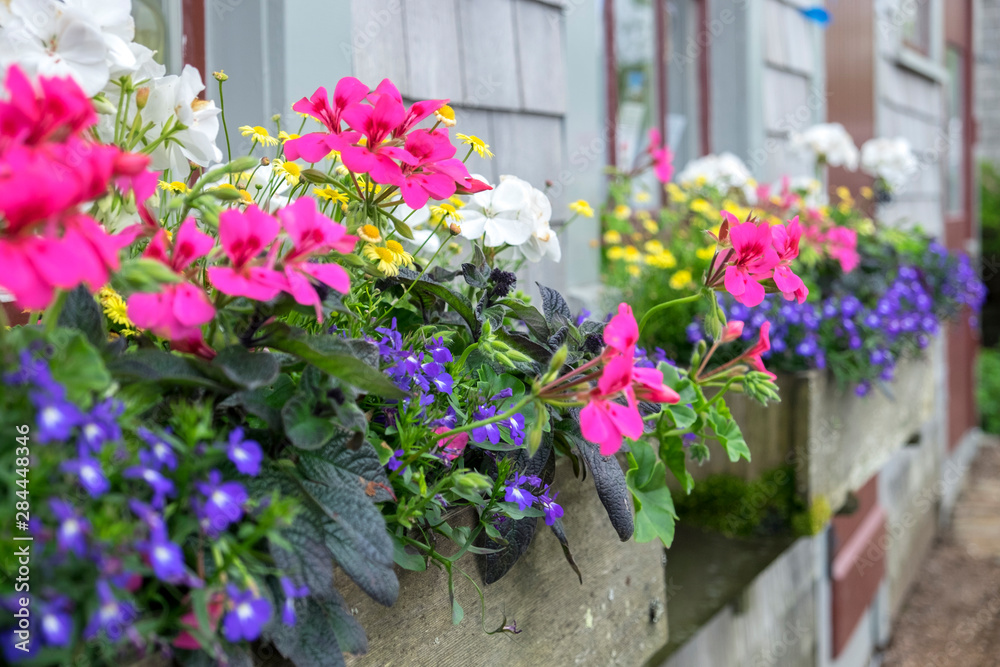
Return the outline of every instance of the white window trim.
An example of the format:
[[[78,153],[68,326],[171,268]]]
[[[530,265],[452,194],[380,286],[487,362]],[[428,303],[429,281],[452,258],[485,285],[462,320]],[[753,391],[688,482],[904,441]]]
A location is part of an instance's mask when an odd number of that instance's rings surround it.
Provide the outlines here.
[[[947,69],[944,65],[944,25],[943,4],[941,0],[897,0],[897,4],[908,3],[921,3],[926,2],[930,4],[930,45],[930,54],[925,54],[907,45],[903,38],[901,26],[896,27],[895,34],[897,40],[895,58],[897,65],[938,83],[944,83],[948,77]],[[893,11],[903,11],[898,6]]]

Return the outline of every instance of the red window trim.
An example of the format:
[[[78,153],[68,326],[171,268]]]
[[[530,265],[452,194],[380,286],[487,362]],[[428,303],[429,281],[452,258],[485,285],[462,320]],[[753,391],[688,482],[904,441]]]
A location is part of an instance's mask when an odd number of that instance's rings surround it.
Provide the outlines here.
[[[185,65],[191,65],[197,68],[204,80],[208,80],[210,73],[205,71],[206,63],[205,16],[205,0],[182,0],[182,58]]]
[[[606,90],[608,149],[607,161],[610,166],[617,166],[617,140],[616,133],[619,96],[615,47],[615,29],[614,0],[604,0],[603,15],[604,26]],[[667,140],[666,119],[669,107],[668,88],[668,64],[666,60],[667,21],[666,0],[653,0],[656,29],[655,33],[657,102],[658,119],[657,124],[662,136]],[[699,119],[699,148],[702,155],[711,153],[711,131],[710,114],[711,106],[710,83],[710,40],[705,40],[698,57]],[[700,30],[708,34],[708,0],[698,0],[698,23]]]

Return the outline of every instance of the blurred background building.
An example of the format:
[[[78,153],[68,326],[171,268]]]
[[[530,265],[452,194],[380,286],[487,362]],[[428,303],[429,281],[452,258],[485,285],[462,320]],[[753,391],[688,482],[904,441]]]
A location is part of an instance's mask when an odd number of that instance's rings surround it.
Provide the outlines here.
[[[741,158],[760,182],[773,182],[786,174],[811,174],[811,160],[790,150],[789,134],[820,122],[841,122],[859,144],[874,137],[906,137],[921,161],[914,182],[872,211],[882,224],[923,226],[948,246],[978,254],[979,224],[976,155],[1000,159],[1000,1],[990,0],[613,0],[135,0],[137,32],[174,70],[189,62],[206,74],[223,68],[229,76],[225,91],[229,126],[265,124],[279,113],[286,127],[298,125],[291,103],[350,74],[373,86],[388,76],[408,99],[450,98],[457,113],[459,131],[486,139],[497,158],[477,164],[488,180],[511,172],[549,191],[556,216],[578,197],[598,205],[606,198],[605,166],[632,167],[644,153],[649,128],[659,128],[673,149],[678,169],[694,157],[729,151]],[[857,492],[857,507],[817,537],[798,542],[747,586],[739,609],[723,608],[668,659],[669,665],[746,664],[807,609],[811,625],[775,664],[864,665],[887,639],[892,620],[953,501],[977,442],[973,378],[978,336],[963,319],[933,344],[936,410],[919,435]],[[565,290],[581,301],[599,307],[599,221],[579,220],[563,240],[564,262],[533,267],[530,277]],[[832,168],[824,175],[829,187],[872,185],[869,176]],[[877,575],[856,579],[850,573],[875,550]],[[935,512],[918,508],[930,488]]]

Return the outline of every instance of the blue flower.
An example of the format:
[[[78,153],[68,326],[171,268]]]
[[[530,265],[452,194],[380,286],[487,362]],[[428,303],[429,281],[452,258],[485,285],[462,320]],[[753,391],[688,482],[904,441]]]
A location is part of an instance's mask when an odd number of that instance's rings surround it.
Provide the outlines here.
[[[111,641],[117,641],[132,624],[137,617],[136,611],[132,603],[119,601],[115,598],[107,581],[101,579],[97,584],[97,591],[99,602],[99,607],[89,620],[84,630],[84,638],[91,639],[101,632],[105,632]]]
[[[223,621],[223,631],[227,640],[234,643],[242,641],[254,641],[259,637],[263,628],[270,619],[272,612],[270,603],[264,598],[259,597],[251,590],[241,591],[231,584],[227,588],[232,609],[228,612]]]
[[[238,481],[223,482],[220,471],[212,469],[209,474],[208,482],[196,482],[196,487],[204,498],[194,498],[195,511],[203,528],[210,535],[218,535],[232,523],[239,521],[243,515],[243,505],[247,502],[248,496],[244,487]]]
[[[140,479],[146,482],[153,491],[154,496],[151,503],[154,508],[162,509],[166,501],[166,497],[175,495],[175,487],[173,481],[165,477],[156,469],[144,466],[133,466],[124,471],[123,476],[128,479]]]
[[[83,416],[75,405],[64,398],[42,391],[33,391],[28,394],[37,410],[37,428],[34,435],[38,442],[43,443],[68,441],[74,428],[83,422]]]
[[[177,583],[186,578],[183,553],[180,547],[169,539],[165,529],[162,527],[152,530],[150,539],[139,546],[140,550],[145,553],[157,578],[168,583]]]
[[[60,596],[52,600],[44,602],[40,605],[40,628],[45,644],[53,646],[65,646],[69,644],[72,638],[72,617],[68,612],[69,602],[67,598]]]
[[[243,429],[238,427],[229,434],[227,455],[240,473],[255,476],[259,474],[263,455],[261,447],[256,441],[245,439]]]
[[[281,584],[285,599],[282,611],[282,621],[289,626],[294,626],[296,621],[295,606],[295,599],[305,597],[309,595],[310,591],[307,586],[297,586],[287,577],[281,577]]]
[[[151,468],[158,468],[163,466],[170,470],[175,470],[177,466],[177,459],[172,446],[168,441],[140,426],[136,431],[138,436],[148,444],[150,449],[139,451],[140,462],[145,466]]]
[[[118,442],[123,434],[116,418],[124,411],[124,404],[111,398],[96,404],[89,414],[81,415],[80,434],[78,442],[81,452],[98,453],[107,442]]]
[[[91,497],[98,497],[109,490],[110,485],[102,470],[100,463],[91,457],[81,457],[78,459],[66,461],[59,468],[65,472],[77,473],[81,484]]]
[[[48,503],[55,517],[60,523],[56,533],[57,548],[62,552],[72,552],[81,558],[86,554],[86,540],[91,528],[89,522],[75,511],[71,504],[57,498],[51,498]]]
[[[557,519],[561,518],[564,514],[563,508],[555,502],[555,498],[559,493],[554,494],[551,498],[546,494],[538,496],[538,500],[545,514],[545,523],[550,526],[554,524]]]
[[[505,487],[505,501],[518,504],[519,509],[523,511],[529,508],[536,501],[536,496],[522,487],[526,485],[532,485],[532,482],[537,481],[536,486],[540,485],[541,480],[536,477],[528,477],[524,476],[519,473],[515,473],[514,478]]]

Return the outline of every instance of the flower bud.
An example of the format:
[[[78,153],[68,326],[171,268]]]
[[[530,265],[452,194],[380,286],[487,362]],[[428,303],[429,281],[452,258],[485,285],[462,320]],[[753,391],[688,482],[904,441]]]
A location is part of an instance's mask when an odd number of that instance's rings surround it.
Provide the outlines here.
[[[213,77],[218,81],[222,82],[227,81],[229,77],[225,74],[223,70],[213,72]]]
[[[150,94],[150,89],[148,86],[144,86],[137,89],[135,96],[137,109],[143,110],[148,102]]]
[[[454,477],[454,485],[463,490],[474,492],[483,492],[492,489],[493,483],[489,477],[477,472],[468,472]]]
[[[270,159],[265,156],[260,159],[260,165],[263,166],[268,166],[270,163]]]
[[[728,322],[727,322],[723,329],[721,343],[728,343],[736,340],[740,338],[743,332],[745,322],[737,320],[733,320]]]
[[[112,104],[104,94],[100,93],[93,98],[92,101],[95,111],[100,114],[105,115],[114,115],[117,111],[116,107]]]
[[[461,226],[454,222],[449,224],[449,231],[453,237],[461,234]]]

